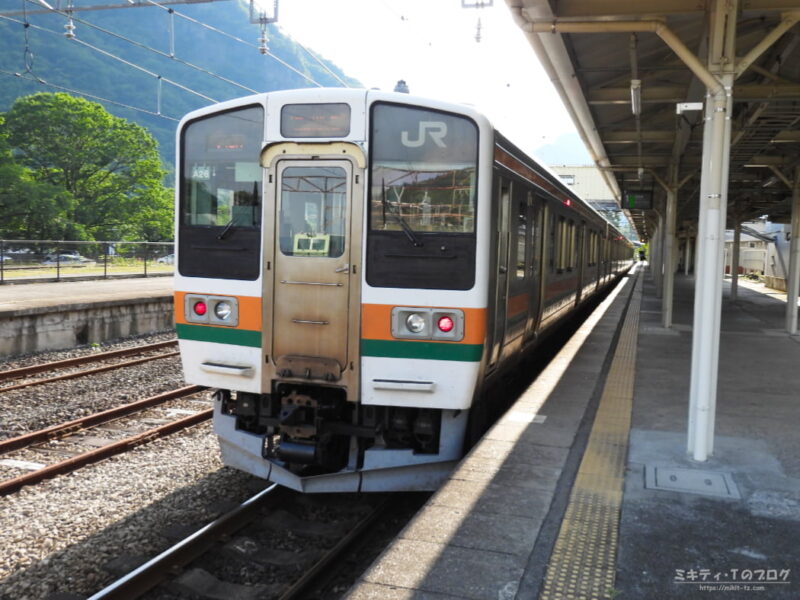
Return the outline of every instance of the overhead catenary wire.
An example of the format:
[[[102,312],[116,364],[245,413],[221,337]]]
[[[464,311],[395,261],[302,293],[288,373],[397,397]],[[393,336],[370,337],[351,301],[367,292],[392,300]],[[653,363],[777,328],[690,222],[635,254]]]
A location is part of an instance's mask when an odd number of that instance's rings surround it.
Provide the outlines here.
[[[324,69],[344,86],[349,88],[352,87],[337,74],[333,71],[318,58],[315,54],[302,44],[295,40],[295,43],[310,56]]]
[[[108,57],[123,63],[130,67],[145,73],[156,79],[160,79],[163,81],[190,93],[196,95],[213,103],[218,102],[213,98],[208,96],[172,80],[161,76],[151,71],[115,55],[107,51],[103,50],[83,41],[76,37],[70,41],[74,43],[78,43],[98,52]],[[31,28],[55,35],[62,36],[62,33],[30,23],[24,23],[10,17],[0,15],[0,19],[6,20],[20,24],[27,28]]]
[[[48,82],[32,74],[31,78],[20,73],[12,72],[0,69],[0,74],[12,77],[19,78],[73,94],[132,110],[163,118],[172,121],[178,122],[180,119],[172,117],[146,109],[141,108],[105,98],[86,92],[69,88]]]
[[[251,93],[257,93],[257,90],[254,89],[214,72],[177,57],[174,53],[174,43],[172,27],[170,24],[170,52],[168,53],[132,39],[113,31],[107,29],[73,15],[72,20],[88,27],[142,49],[156,54],[203,73],[207,75]],[[68,18],[67,12],[55,9],[52,11]],[[37,5],[36,0],[23,0]]]
[[[89,48],[95,51],[151,76],[157,80],[165,82],[185,91],[214,103],[218,102],[218,100],[172,80],[164,77],[158,74],[107,51],[92,45],[78,38],[74,38],[72,41]]]
[[[59,36],[64,34],[27,22],[26,3],[36,0],[22,0],[25,22],[1,15],[0,18],[23,25],[26,37],[25,64],[27,77],[20,74],[0,70],[3,74],[37,82],[43,85],[121,107],[175,121],[179,120],[161,113],[161,103],[159,99],[157,112],[112,100],[86,92],[51,83],[40,78],[32,70],[33,58],[28,41],[28,29],[31,28]],[[174,56],[174,39],[170,37],[170,53],[166,53],[120,34],[111,31],[57,9],[51,11],[140,48],[157,54],[252,93],[257,93],[253,89],[209,70]],[[167,83],[212,102],[216,100],[189,87],[155,73],[119,56],[76,38],[71,39],[95,51],[155,78],[158,82],[159,95],[163,81]],[[167,11],[170,16],[170,33],[174,35],[173,19],[176,15],[192,23],[252,48],[256,46],[236,36],[169,8],[164,7],[153,0],[146,0],[152,5]],[[350,87],[346,82],[329,68],[306,47],[298,43],[300,47],[334,78],[346,87]],[[324,87],[319,82],[272,54],[268,53],[276,61],[318,87]]]
[[[148,3],[161,9],[172,13],[177,16],[204,28],[224,36],[237,42],[258,50],[259,46],[213,26],[160,4],[154,0],[146,0]],[[271,57],[282,65],[318,87],[324,87],[321,83],[281,59],[267,50],[264,54]]]

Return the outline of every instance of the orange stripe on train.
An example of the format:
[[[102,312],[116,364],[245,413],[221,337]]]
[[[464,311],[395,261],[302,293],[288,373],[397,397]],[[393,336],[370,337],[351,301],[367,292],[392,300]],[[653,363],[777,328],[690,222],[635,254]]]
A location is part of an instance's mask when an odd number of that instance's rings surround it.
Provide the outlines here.
[[[405,305],[388,305],[362,304],[362,321],[361,326],[362,332],[361,339],[384,340],[395,340],[391,333],[391,311],[396,306],[407,306]],[[486,334],[486,309],[451,307],[419,307],[421,308],[450,309],[457,308],[465,313],[465,338],[459,343],[470,344],[484,344]]]
[[[233,296],[228,297],[234,297],[238,300],[239,312],[239,321],[237,326],[229,329],[241,329],[255,331],[260,331],[262,327],[262,310],[261,298],[255,297]],[[176,291],[174,294],[175,324],[197,324],[191,323],[185,319],[184,310],[184,299],[187,294],[195,294],[195,292],[184,292]],[[217,296],[226,296],[225,294],[209,293],[204,295]]]

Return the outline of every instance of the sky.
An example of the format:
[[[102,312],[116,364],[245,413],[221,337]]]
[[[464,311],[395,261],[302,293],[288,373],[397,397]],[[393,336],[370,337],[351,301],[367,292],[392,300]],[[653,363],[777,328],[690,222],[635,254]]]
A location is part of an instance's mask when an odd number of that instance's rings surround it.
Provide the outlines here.
[[[332,61],[367,87],[391,91],[399,79],[406,80],[412,94],[473,105],[490,118],[495,127],[525,151],[531,153],[567,134],[575,134],[575,128],[522,31],[516,25],[504,0],[495,0],[492,7],[462,9],[461,0],[280,0],[278,26],[297,41]],[[475,40],[479,18],[481,23],[481,42]]]

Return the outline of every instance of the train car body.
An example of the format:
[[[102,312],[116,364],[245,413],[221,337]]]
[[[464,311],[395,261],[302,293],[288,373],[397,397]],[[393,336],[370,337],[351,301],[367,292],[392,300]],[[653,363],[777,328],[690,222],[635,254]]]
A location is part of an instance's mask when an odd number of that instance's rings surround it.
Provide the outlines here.
[[[223,103],[187,114],[178,129],[175,304],[177,329],[186,381],[217,388],[214,422],[225,464],[305,492],[415,490],[435,489],[463,454],[466,431],[485,386],[536,346],[543,334],[629,267],[633,251],[623,237],[555,177],[497,133],[486,118],[471,108],[397,94],[366,90],[320,89],[274,92]]]

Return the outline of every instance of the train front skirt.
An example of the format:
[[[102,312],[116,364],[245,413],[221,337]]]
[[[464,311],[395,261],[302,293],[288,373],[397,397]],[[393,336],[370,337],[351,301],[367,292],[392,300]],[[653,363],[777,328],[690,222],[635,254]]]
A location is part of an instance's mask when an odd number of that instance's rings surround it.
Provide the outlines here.
[[[223,463],[228,466],[244,471],[303,493],[419,491],[434,491],[441,485],[454,468],[463,453],[463,443],[469,411],[465,410],[444,410],[442,416],[442,428],[438,454],[421,454],[409,449],[370,448],[364,451],[363,466],[357,469],[353,464],[338,472],[318,475],[304,476],[294,473],[278,460],[263,458],[264,436],[236,429],[236,417],[221,413],[222,403],[216,400],[214,411],[214,431],[218,435]]]

